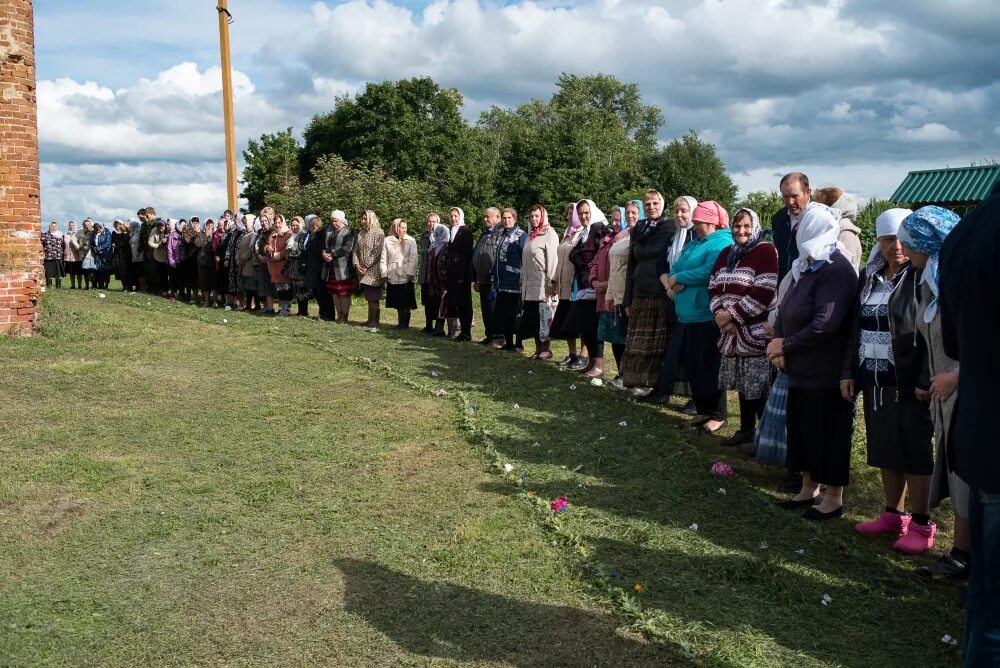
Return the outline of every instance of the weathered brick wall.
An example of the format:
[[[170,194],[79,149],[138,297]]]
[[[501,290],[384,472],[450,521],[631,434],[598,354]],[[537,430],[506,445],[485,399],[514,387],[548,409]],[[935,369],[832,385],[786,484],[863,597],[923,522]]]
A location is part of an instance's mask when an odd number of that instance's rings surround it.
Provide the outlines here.
[[[0,331],[30,335],[35,323],[37,302],[43,281],[43,258],[40,245],[40,213],[35,71],[32,2],[28,0],[0,0]]]

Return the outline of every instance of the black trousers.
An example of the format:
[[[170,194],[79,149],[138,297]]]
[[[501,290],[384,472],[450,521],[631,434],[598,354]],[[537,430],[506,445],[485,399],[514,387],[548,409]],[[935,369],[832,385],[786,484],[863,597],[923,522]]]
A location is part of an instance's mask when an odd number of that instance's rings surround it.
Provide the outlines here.
[[[739,393],[740,421],[740,427],[739,431],[746,433],[755,431],[757,423],[762,416],[767,400],[766,396],[751,400],[746,398],[743,393]]]
[[[522,345],[523,338],[520,331],[515,332],[515,322],[521,307],[520,293],[498,292],[494,303],[493,334],[504,336],[506,345]],[[537,313],[537,302],[534,307]]]
[[[490,283],[478,283],[479,298],[481,309],[483,325],[485,332],[485,337],[490,338],[497,336],[499,332],[497,328],[495,311],[496,305],[496,301],[492,301],[488,298],[492,287]],[[496,298],[499,299],[499,294]]]
[[[420,285],[421,291],[421,301],[425,315],[426,329],[432,329],[436,320],[440,305],[440,297],[431,295],[428,283],[423,283]]]
[[[335,311],[332,297],[326,288],[324,282],[319,282],[315,290],[319,314],[320,319],[330,321],[334,319],[335,315]],[[258,306],[261,303],[258,297]]]

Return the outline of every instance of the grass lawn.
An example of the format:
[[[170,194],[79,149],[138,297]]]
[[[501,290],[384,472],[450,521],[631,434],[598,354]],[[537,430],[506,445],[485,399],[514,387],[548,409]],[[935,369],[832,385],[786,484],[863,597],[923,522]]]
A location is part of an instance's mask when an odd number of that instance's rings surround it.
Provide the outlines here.
[[[960,655],[940,638],[961,635],[961,588],[917,581],[911,569],[931,558],[909,559],[892,554],[891,541],[856,536],[852,523],[879,510],[880,485],[858,446],[846,520],[817,525],[774,507],[781,472],[758,466],[679,426],[679,414],[641,404],[548,364],[392,329],[388,312],[380,332],[304,319],[265,319],[133,295],[62,290],[47,293],[39,335],[25,340],[0,337],[0,536],[0,665],[467,665],[534,666],[719,665],[956,666]],[[948,511],[938,511],[939,547],[951,545]],[[735,478],[715,478],[708,470],[719,459],[734,464]],[[548,501],[567,495],[567,511],[552,514]]]

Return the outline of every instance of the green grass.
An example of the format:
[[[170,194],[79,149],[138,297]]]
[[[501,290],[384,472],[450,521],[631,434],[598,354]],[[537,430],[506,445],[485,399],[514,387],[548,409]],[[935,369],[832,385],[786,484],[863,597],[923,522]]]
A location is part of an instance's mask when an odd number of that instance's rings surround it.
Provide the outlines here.
[[[958,652],[940,642],[941,635],[961,636],[960,590],[952,585],[924,584],[910,575],[917,560],[892,555],[891,542],[858,537],[851,525],[880,508],[878,481],[857,450],[846,521],[817,526],[772,506],[780,473],[734,457],[710,439],[678,428],[679,414],[631,402],[614,390],[589,386],[579,376],[521,358],[382,327],[380,333],[308,320],[270,320],[109,292],[106,297],[64,290],[46,294],[40,334],[27,341],[0,337],[0,396],[23,398],[0,407],[0,578],[0,665],[188,665],[192,664],[617,666],[622,665],[958,665]],[[707,470],[718,459],[731,462],[739,473],[732,479],[713,478]],[[547,502],[566,494],[568,511],[551,514]],[[939,545],[950,542],[948,517],[941,509]]]

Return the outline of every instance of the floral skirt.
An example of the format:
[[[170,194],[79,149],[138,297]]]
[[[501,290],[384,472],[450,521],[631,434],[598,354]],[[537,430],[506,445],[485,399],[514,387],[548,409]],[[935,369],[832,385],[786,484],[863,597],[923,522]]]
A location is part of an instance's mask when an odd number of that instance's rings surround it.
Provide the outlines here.
[[[771,366],[766,356],[755,357],[723,356],[721,360],[718,381],[720,389],[736,390],[747,399],[752,400],[763,398],[768,395],[771,382]]]
[[[662,362],[673,328],[672,323],[668,320],[663,298],[634,298],[631,307],[631,315],[629,320],[625,354],[621,368],[623,383],[625,387],[655,387],[658,381]]]

